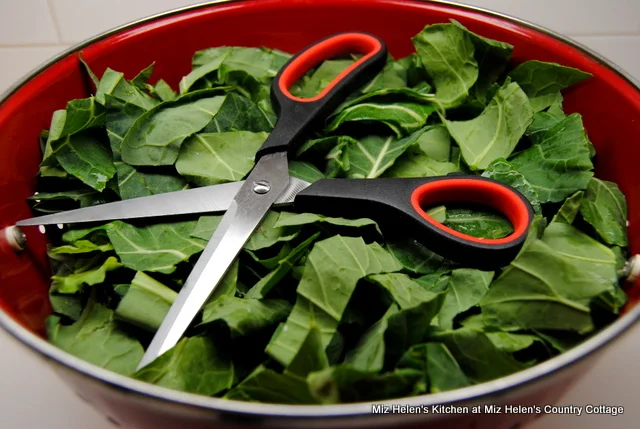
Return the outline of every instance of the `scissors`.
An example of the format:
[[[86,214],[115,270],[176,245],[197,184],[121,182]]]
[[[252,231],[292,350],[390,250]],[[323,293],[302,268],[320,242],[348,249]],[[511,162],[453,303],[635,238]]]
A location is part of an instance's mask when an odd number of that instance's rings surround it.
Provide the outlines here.
[[[370,217],[377,221],[383,229],[404,231],[442,256],[475,267],[489,269],[505,266],[516,256],[525,241],[534,212],[527,199],[513,188],[488,178],[470,175],[456,175],[422,178],[322,179],[312,184],[290,176],[288,170],[288,154],[308,137],[309,132],[335,110],[346,97],[381,71],[387,61],[387,48],[381,39],[368,33],[348,32],[330,36],[310,45],[290,59],[282,68],[272,82],[271,97],[278,116],[275,127],[257,153],[255,166],[244,181],[204,187],[120,201],[19,221],[16,226],[76,223],[203,213],[226,212],[151,342],[138,367],[142,368],[173,347],[178,342],[252,234],[272,207],[293,204],[296,210],[353,217]],[[438,222],[426,213],[426,208],[449,202],[468,202],[493,207],[508,217],[515,231],[505,238],[495,239],[478,238],[463,234]],[[302,99],[291,94],[290,87],[307,72],[323,61],[355,52],[363,55],[333,80],[324,90],[314,97]]]

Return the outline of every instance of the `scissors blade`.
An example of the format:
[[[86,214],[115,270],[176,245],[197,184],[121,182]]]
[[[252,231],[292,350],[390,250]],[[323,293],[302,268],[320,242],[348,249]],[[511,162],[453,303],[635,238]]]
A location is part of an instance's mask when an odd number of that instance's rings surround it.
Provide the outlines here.
[[[233,182],[219,185],[172,192],[114,202],[27,219],[17,222],[15,226],[23,226],[76,223],[138,218],[208,212],[224,211],[228,208],[235,195],[242,186],[242,182]]]
[[[205,249],[201,255],[146,351],[138,366],[139,370],[176,345],[206,301],[224,276],[246,242],[261,222],[280,194],[287,190],[290,179],[288,173],[287,154],[283,152],[262,156],[238,192]],[[270,190],[263,194],[254,191],[255,184],[263,181],[268,182]]]
[[[17,222],[15,226],[24,226],[62,224],[130,219],[190,214],[224,212],[230,207],[233,199],[243,185],[244,181],[229,183],[161,194],[114,202],[27,219]],[[292,203],[296,194],[311,184],[292,176],[289,185],[276,201],[275,205],[284,205]]]

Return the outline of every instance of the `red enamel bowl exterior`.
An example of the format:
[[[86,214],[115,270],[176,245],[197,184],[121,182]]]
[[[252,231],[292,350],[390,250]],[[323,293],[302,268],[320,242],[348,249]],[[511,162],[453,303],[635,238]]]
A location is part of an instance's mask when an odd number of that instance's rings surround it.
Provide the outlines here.
[[[294,52],[322,37],[341,31],[367,31],[382,37],[396,59],[414,51],[409,39],[427,24],[456,20],[479,34],[516,45],[514,61],[533,59],[556,62],[591,72],[594,77],[565,93],[567,112],[580,112],[591,140],[597,149],[596,175],[617,182],[628,199],[631,250],[636,253],[640,247],[640,188],[636,160],[640,155],[640,91],[636,83],[605,60],[566,39],[528,23],[473,8],[439,2],[387,0],[264,0],[224,2],[193,7],[147,19],[108,33],[68,51],[19,82],[0,101],[0,229],[32,215],[25,200],[33,193],[40,156],[38,137],[42,129],[48,129],[52,111],[63,108],[69,99],[89,96],[89,87],[76,54],[78,49],[99,76],[108,67],[124,72],[128,79],[155,60],[156,66],[152,79],[163,78],[175,88],[181,76],[189,72],[192,52],[208,47],[225,45],[266,46]],[[36,228],[26,228],[28,248],[17,254],[0,241],[0,324],[21,342],[49,361],[79,395],[124,427],[164,429],[260,426],[269,427],[346,427],[383,426],[441,428],[512,428],[535,417],[531,415],[395,414],[371,415],[371,403],[322,407],[252,404],[195,396],[142,383],[96,368],[57,349],[44,340],[44,318],[51,312],[47,296],[50,274],[45,255],[45,239]],[[572,385],[573,381],[591,367],[601,351],[637,321],[640,311],[634,304],[640,292],[633,286],[632,301],[622,318],[585,343],[554,359],[512,376],[457,391],[388,402],[418,405],[448,404],[469,405],[489,403],[535,404],[552,403]]]

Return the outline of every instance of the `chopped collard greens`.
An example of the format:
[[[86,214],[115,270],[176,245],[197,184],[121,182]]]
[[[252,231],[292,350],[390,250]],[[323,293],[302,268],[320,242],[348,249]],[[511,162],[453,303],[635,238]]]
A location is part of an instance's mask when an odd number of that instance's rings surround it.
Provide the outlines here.
[[[431,177],[460,172],[492,178],[514,187],[530,200],[536,215],[525,245],[515,260],[494,272],[479,271],[440,257],[428,244],[383,234],[375,219],[351,219],[272,208],[178,345],[137,373],[136,366],[222,216],[210,215],[143,221],[116,221],[88,226],[73,225],[49,229],[52,276],[50,299],[54,313],[47,321],[49,341],[69,353],[108,370],[168,388],[233,400],[294,404],[326,404],[379,400],[447,391],[502,377],[543,362],[588,338],[615,319],[628,298],[620,286],[621,264],[628,252],[626,199],[616,184],[594,177],[594,151],[579,113],[564,113],[562,93],[591,75],[571,67],[534,60],[516,64],[511,59],[515,46],[474,34],[456,22],[429,25],[411,39],[416,52],[402,58],[389,58],[384,70],[349,96],[291,157],[290,175],[312,182],[325,178]],[[270,83],[292,54],[273,49],[228,46],[195,51],[191,71],[178,82],[152,81],[153,64],[131,79],[109,68],[98,79],[83,62],[95,85],[89,98],[70,100],[64,109],[53,112],[50,127],[42,133],[38,193],[31,198],[35,213],[51,213],[115,201],[243,180],[253,167],[255,155],[278,119],[270,100]],[[502,238],[514,231],[506,217],[480,207],[451,205],[431,208],[431,215],[452,229],[477,237]],[[324,62],[295,83],[292,93],[306,98],[318,93],[355,59],[340,58]]]

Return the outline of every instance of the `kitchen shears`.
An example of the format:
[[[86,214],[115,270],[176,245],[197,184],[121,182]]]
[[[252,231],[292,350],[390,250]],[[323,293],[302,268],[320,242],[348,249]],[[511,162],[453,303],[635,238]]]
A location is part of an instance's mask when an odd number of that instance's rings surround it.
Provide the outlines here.
[[[323,179],[312,184],[290,176],[288,170],[288,155],[352,92],[376,76],[383,68],[387,59],[387,49],[382,39],[368,33],[350,32],[333,35],[310,45],[288,61],[273,80],[270,97],[279,116],[276,125],[256,155],[254,168],[243,181],[162,194],[104,204],[20,221],[17,226],[76,223],[203,213],[226,212],[155,335],[139,365],[139,370],[173,347],[178,342],[252,234],[272,207],[293,204],[296,210],[355,218],[364,217],[374,218],[386,230],[402,230],[444,257],[478,268],[493,269],[507,265],[517,254],[525,241],[533,216],[533,210],[527,199],[513,188],[491,179],[470,175],[453,175],[427,178]],[[476,203],[496,209],[507,217],[514,227],[513,234],[501,239],[484,239],[463,234],[441,224],[427,214],[426,209],[447,202]],[[355,52],[363,55],[338,76],[316,96],[303,99],[291,94],[290,89],[305,73],[326,60]]]

